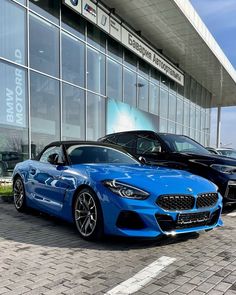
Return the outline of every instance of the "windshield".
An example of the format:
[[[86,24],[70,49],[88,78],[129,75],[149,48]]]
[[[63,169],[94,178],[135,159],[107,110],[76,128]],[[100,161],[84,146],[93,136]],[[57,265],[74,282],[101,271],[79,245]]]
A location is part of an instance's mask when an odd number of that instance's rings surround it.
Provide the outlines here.
[[[219,153],[225,156],[229,157],[236,158],[236,151],[234,150],[218,150]]]
[[[182,135],[166,134],[160,134],[161,139],[163,140],[170,149],[172,152],[189,153],[202,154],[206,155],[210,155],[210,152],[202,146],[190,138]]]
[[[140,164],[139,162],[130,156],[130,155],[115,149],[108,147],[99,146],[79,145],[72,145],[67,148],[67,154],[72,164],[93,164],[98,163],[115,164],[113,163],[122,164]]]

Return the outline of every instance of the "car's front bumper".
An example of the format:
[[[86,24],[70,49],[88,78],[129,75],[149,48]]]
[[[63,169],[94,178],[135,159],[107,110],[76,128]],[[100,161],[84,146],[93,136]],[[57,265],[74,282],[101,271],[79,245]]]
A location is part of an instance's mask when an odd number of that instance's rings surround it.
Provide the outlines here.
[[[210,230],[223,224],[221,217],[222,205],[221,199],[212,207],[179,211],[168,211],[161,208],[154,203],[152,203],[148,200],[134,200],[122,198],[118,196],[109,196],[107,195],[103,197],[108,201],[103,202],[104,230],[106,234],[134,237],[153,238],[163,235],[174,235],[184,233],[198,232],[204,230]],[[183,220],[178,220],[181,213],[184,218]],[[131,215],[125,220],[125,216]],[[207,215],[203,213],[207,211]]]

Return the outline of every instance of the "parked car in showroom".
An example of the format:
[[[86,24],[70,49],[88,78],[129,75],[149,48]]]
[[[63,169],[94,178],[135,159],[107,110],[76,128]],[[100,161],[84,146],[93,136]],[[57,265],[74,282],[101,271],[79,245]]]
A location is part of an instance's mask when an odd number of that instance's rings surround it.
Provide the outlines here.
[[[205,179],[185,171],[171,169],[163,167],[158,168],[144,165],[123,149],[104,143],[65,141],[63,142],[55,142],[45,147],[36,160],[28,160],[16,165],[13,176],[14,203],[17,210],[23,212],[28,206],[62,218],[70,222],[74,222],[81,237],[88,240],[96,240],[107,234],[134,237],[147,237],[152,238],[162,235],[172,235],[212,229],[222,225],[221,215],[222,205],[222,196],[217,191],[216,185]]]
[[[130,131],[110,134],[98,140],[100,141],[115,144],[123,147],[138,158],[141,156],[147,164],[156,165],[160,165],[189,171],[194,174],[202,176],[215,183],[219,188],[219,190],[223,197],[223,201],[228,204],[236,203],[236,160],[233,159],[211,154],[207,149],[189,137],[182,135],[163,133],[158,133],[151,131],[144,131]]]

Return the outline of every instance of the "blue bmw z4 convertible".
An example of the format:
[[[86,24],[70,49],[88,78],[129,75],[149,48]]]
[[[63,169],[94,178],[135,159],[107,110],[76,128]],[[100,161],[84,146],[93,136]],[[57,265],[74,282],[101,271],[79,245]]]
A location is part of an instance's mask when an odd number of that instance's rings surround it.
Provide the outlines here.
[[[217,186],[205,179],[184,171],[160,167],[145,166],[123,149],[105,143],[61,141],[52,143],[45,147],[35,160],[27,160],[16,165],[13,174],[14,203],[17,210],[23,212],[28,206],[75,223],[79,233],[84,239],[93,240],[101,238],[104,234],[134,237],[147,237],[152,238],[162,235],[172,235],[211,229],[222,225],[221,215],[222,205],[222,197],[217,191]]]

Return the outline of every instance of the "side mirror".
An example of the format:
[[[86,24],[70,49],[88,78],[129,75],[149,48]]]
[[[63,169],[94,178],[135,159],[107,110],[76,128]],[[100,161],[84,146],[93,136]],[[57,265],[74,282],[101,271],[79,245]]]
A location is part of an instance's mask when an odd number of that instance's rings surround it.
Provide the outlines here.
[[[138,158],[139,160],[142,164],[146,164],[147,163],[146,159],[142,156],[141,156]]]
[[[53,165],[58,165],[59,155],[56,153],[49,155],[47,159],[48,162]]]

